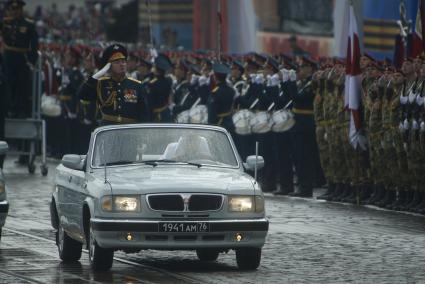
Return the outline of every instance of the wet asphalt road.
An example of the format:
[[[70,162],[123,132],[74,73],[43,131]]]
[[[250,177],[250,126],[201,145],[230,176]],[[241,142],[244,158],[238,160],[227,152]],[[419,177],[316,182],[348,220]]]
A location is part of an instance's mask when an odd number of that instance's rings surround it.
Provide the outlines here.
[[[13,158],[8,158],[4,171],[11,208],[3,232],[0,247],[0,283],[425,283],[425,217],[411,214],[379,210],[373,207],[358,207],[353,205],[323,202],[312,199],[306,199],[268,196],[266,205],[267,215],[271,223],[260,267],[255,272],[241,272],[237,270],[234,252],[220,255],[217,262],[207,264],[198,261],[195,253],[190,251],[145,251],[135,254],[125,254],[117,251],[112,271],[105,273],[93,273],[89,267],[87,253],[83,253],[81,261],[75,264],[63,264],[59,259],[54,241],[54,232],[50,225],[48,204],[53,183],[55,163],[51,162],[48,166],[50,171],[48,177],[42,177],[38,170],[35,175],[28,174],[25,167],[16,167],[13,163]]]

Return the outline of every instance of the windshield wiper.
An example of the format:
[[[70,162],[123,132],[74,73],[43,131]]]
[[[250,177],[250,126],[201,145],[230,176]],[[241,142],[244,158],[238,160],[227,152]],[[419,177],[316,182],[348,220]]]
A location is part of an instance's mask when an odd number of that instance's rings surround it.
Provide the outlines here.
[[[123,165],[134,164],[143,163],[154,166],[156,165],[150,163],[146,163],[143,161],[134,161],[126,160],[122,160],[120,161],[108,162],[107,161],[106,166]],[[105,164],[100,165],[103,166],[105,166]]]
[[[167,159],[161,159],[157,160],[152,160],[144,161],[142,162],[150,165],[157,166],[159,162],[160,163],[182,163],[190,165],[197,166],[198,168],[202,167],[202,164],[191,162],[186,161],[182,161]]]

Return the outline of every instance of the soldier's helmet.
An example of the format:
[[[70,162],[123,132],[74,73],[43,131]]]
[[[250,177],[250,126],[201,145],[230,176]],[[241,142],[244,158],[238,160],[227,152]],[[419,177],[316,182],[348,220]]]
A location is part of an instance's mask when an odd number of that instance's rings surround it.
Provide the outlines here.
[[[118,60],[123,59],[127,60],[128,54],[127,50],[123,45],[119,44],[113,44],[109,46],[103,51],[101,58],[102,64],[103,66],[114,61]]]

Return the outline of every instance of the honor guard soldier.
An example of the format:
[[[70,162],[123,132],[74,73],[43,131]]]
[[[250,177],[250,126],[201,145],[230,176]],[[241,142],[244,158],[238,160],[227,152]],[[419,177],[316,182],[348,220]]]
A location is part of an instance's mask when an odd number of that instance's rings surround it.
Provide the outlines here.
[[[138,71],[137,75],[137,79],[140,80],[144,88],[147,85],[150,80],[152,80],[154,75],[153,74],[151,70],[152,68],[152,62],[149,61],[143,58],[140,58],[139,64],[137,69]]]
[[[102,117],[101,125],[116,124],[121,124],[142,122],[146,122],[150,121],[150,115],[147,103],[146,95],[143,91],[141,82],[135,79],[126,77],[126,69],[127,51],[125,47],[119,44],[113,44],[105,49],[102,56],[102,63],[104,67],[85,82],[80,91],[80,98],[84,101],[96,101]],[[109,72],[108,76],[105,75]]]
[[[229,132],[233,133],[233,123],[232,118],[233,106],[233,102],[235,95],[235,91],[232,87],[228,86],[226,79],[227,75],[230,71],[230,68],[225,65],[225,64],[217,62],[213,66],[214,77],[217,85],[212,91],[207,103],[208,109],[208,123],[214,125],[218,125],[226,128]]]
[[[150,105],[154,123],[155,122],[172,122],[171,112],[169,106],[171,101],[172,85],[172,79],[166,76],[167,71],[172,68],[172,64],[170,60],[167,56],[163,54],[159,54],[155,59],[153,72],[154,76],[152,80],[150,80],[146,87],[148,95],[148,101]]]
[[[189,83],[191,76],[191,72],[190,63],[184,59],[180,60],[175,69],[174,74],[177,80],[177,84],[174,91],[174,101],[173,99],[174,105],[173,112],[174,120],[176,119],[177,115],[183,111],[190,109],[197,99],[196,86]]]
[[[31,114],[31,74],[30,66],[36,63],[38,56],[38,36],[35,27],[34,22],[28,19],[24,18],[23,9],[25,2],[21,0],[9,0],[6,4],[8,16],[4,18],[1,24],[1,29],[4,45],[4,50],[3,57],[6,77],[10,90],[10,95],[12,116],[23,117],[29,117]]]
[[[293,94],[293,112],[295,116],[295,124],[292,130],[293,143],[294,147],[294,160],[299,186],[298,191],[291,194],[292,196],[307,197],[312,197],[313,188],[316,182],[316,168],[319,163],[318,148],[315,135],[315,127],[313,106],[314,96],[312,85],[312,73],[316,67],[316,63],[304,57],[298,71],[297,75],[299,80],[297,81],[298,88],[297,92]]]

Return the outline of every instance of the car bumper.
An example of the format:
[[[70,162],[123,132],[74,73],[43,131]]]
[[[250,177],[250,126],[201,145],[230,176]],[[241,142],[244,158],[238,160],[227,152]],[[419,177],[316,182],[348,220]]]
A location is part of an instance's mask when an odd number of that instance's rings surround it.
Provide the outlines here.
[[[91,219],[91,223],[94,235],[97,242],[102,248],[125,249],[183,249],[214,248],[231,249],[241,247],[262,247],[265,242],[269,224],[268,220],[264,218],[260,219],[240,220],[215,220],[205,221],[201,220],[193,221],[170,221],[166,220],[144,221],[114,220],[98,219]],[[159,232],[159,227],[161,222],[174,222],[183,223],[204,222],[208,224],[209,228],[208,232],[185,233],[163,232]],[[237,234],[243,237],[238,241]],[[130,233],[132,240],[127,240]]]
[[[0,227],[2,227],[4,225],[6,217],[8,213],[9,207],[9,203],[6,201],[0,201]]]

